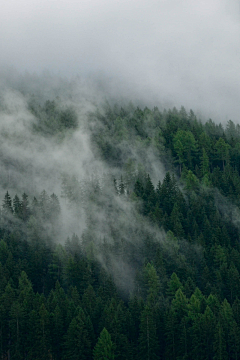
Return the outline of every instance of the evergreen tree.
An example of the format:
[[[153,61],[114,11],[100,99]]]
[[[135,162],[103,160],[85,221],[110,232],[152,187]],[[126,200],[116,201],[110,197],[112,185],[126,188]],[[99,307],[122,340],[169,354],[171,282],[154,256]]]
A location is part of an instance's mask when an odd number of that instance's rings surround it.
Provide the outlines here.
[[[230,146],[225,142],[223,138],[220,138],[215,144],[216,153],[218,157],[218,159],[222,161],[222,163],[223,169],[224,169],[226,161],[228,160],[229,154],[229,150]]]
[[[8,192],[9,191],[7,191],[4,198],[2,207],[3,209],[3,215],[11,215],[13,213],[12,200]]]
[[[228,355],[226,349],[226,341],[221,323],[219,322],[218,321],[215,332],[214,351],[214,360],[228,360]]]
[[[179,210],[177,203],[175,203],[173,209],[171,213],[170,221],[171,225],[171,228],[173,232],[176,236],[180,238],[184,236],[184,231],[180,220],[182,216],[180,215],[182,215]]]
[[[40,195],[39,200],[39,207],[40,213],[43,219],[44,220],[45,220],[49,219],[50,213],[50,198],[46,191],[44,190],[43,190]]]
[[[20,217],[21,216],[22,208],[20,200],[18,196],[16,194],[13,200],[13,208],[14,214],[16,217]]]
[[[192,348],[191,350],[192,358],[200,360],[207,360],[213,359],[214,351],[213,345],[214,343],[214,336],[216,323],[216,319],[211,309],[207,306],[204,314],[200,314],[200,308],[193,318],[193,322],[192,327],[190,330],[190,335],[192,339]]]
[[[30,213],[28,197],[29,196],[25,193],[24,192],[22,196],[21,207],[21,216],[22,220],[26,222],[28,220]]]
[[[114,360],[114,345],[112,341],[111,342],[111,337],[106,328],[103,328],[103,330],[101,332],[97,342],[93,351],[93,356],[94,360]]]
[[[158,300],[159,294],[160,285],[159,278],[157,274],[156,270],[153,264],[148,263],[145,268],[144,270],[145,272],[145,276],[147,284],[147,294],[148,292],[147,301],[148,304],[153,310]]]
[[[197,144],[193,134],[191,131],[178,130],[178,131],[174,137],[173,142],[175,151],[177,152],[178,160],[180,164],[180,174],[181,172],[181,164],[185,163],[189,169],[193,169],[193,160],[195,153],[197,149]]]
[[[159,352],[158,341],[156,331],[156,326],[154,314],[152,309],[147,305],[146,305],[141,315],[140,329],[139,344],[139,356],[140,360],[155,360],[159,359],[159,355],[158,357]]]
[[[187,305],[188,301],[185,295],[183,294],[181,289],[179,288],[176,293],[172,301],[170,309],[167,317],[166,328],[167,347],[166,351],[169,357],[176,359],[179,357],[188,357],[189,348],[187,332]]]
[[[177,290],[179,289],[183,289],[182,283],[181,282],[175,272],[171,275],[171,277],[168,283],[167,293],[170,298],[172,298],[174,297]]]
[[[65,337],[65,341],[64,348],[65,346],[64,354],[63,358],[67,360],[87,360],[91,358],[91,353],[90,355],[91,348],[91,344],[88,332],[86,328],[86,325],[83,320],[84,319],[83,310],[79,307],[78,315],[74,318],[72,320],[69,326],[67,333]]]

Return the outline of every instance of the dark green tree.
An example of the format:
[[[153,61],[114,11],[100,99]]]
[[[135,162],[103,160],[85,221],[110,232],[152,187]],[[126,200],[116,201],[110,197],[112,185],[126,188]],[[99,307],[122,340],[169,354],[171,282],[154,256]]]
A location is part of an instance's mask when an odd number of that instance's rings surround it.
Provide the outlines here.
[[[101,332],[97,342],[93,351],[93,359],[96,360],[114,360],[114,345],[112,341],[111,342],[111,337],[106,328],[103,328],[103,330]]]
[[[91,344],[88,331],[84,322],[85,317],[82,309],[79,307],[78,315],[72,319],[65,337],[64,349],[65,347],[63,359],[70,360],[87,360],[91,358]]]
[[[139,359],[142,360],[154,360],[159,358],[159,349],[157,336],[156,329],[156,325],[155,320],[154,313],[150,306],[148,305],[147,304],[141,314],[140,330],[139,343]]]
[[[12,200],[8,192],[9,191],[7,191],[4,197],[2,208],[3,210],[3,215],[9,215],[13,213]]]

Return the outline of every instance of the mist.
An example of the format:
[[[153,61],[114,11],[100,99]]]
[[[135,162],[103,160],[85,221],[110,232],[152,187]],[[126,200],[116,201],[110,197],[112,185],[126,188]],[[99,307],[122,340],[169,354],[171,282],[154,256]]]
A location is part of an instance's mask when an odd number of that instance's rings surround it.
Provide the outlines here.
[[[230,119],[238,123],[240,110],[238,85],[240,78],[239,55],[240,9],[238,1],[213,0],[194,3],[190,1],[146,1],[136,2],[84,1],[79,2],[53,1],[44,1],[40,3],[35,1],[13,2],[4,3],[0,16],[1,23],[0,40],[1,59],[0,64],[0,77],[1,187],[0,192],[3,196],[7,189],[12,196],[26,192],[31,197],[39,195],[44,188],[49,193],[56,192],[60,199],[62,210],[62,222],[57,238],[63,244],[67,237],[74,233],[86,240],[89,233],[96,239],[98,259],[104,267],[109,268],[100,247],[105,242],[111,245],[113,238],[125,239],[128,250],[132,243],[141,248],[144,238],[149,236],[166,247],[166,235],[163,230],[155,229],[143,218],[141,230],[134,220],[138,217],[134,204],[122,200],[114,191],[112,178],[117,179],[118,185],[130,158],[135,160],[131,175],[135,181],[139,173],[139,164],[150,174],[154,185],[165,176],[166,168],[159,156],[150,146],[143,155],[143,151],[123,141],[117,148],[121,153],[122,170],[103,161],[91,137],[91,129],[102,129],[97,116],[88,114],[104,113],[106,104],[127,105],[131,100],[134,105],[164,108],[185,106],[188,111],[192,109],[203,121],[211,117],[216,122],[225,123]],[[31,103],[43,107],[47,100],[56,102],[60,112],[71,107],[77,115],[77,129],[52,136],[41,136],[33,130],[38,124],[38,114],[31,111]],[[125,283],[132,287],[135,268],[126,259],[116,258],[111,252],[110,267],[117,283],[122,269],[126,269]],[[81,206],[70,207],[68,198],[62,198],[62,175],[75,179],[76,190]],[[100,196],[97,202],[88,202],[86,195],[86,184],[94,187],[97,182],[104,194],[105,206]],[[192,247],[192,251],[201,251]]]
[[[133,100],[141,100],[151,105],[184,106],[202,114],[203,119],[211,117],[216,121],[225,122],[231,118],[234,122],[239,122],[239,91],[238,86],[240,78],[239,58],[240,6],[238,0],[182,1],[128,1],[114,2],[107,0],[103,2],[98,0],[75,2],[45,0],[40,3],[35,1],[12,1],[3,3],[0,16],[1,24],[0,38],[1,66],[11,65],[22,73],[39,74],[46,70],[57,75],[71,79],[77,76],[104,83],[108,90],[108,95],[113,94],[119,97],[123,96]]]
[[[127,294],[134,289],[134,282],[136,271],[147,256],[145,252],[146,241],[151,241],[161,247],[168,257],[170,264],[180,260],[176,256],[176,251],[189,257],[194,253],[195,258],[202,257],[201,248],[197,245],[189,245],[183,238],[176,249],[175,240],[168,237],[163,229],[153,224],[140,213],[141,202],[129,196],[137,179],[147,172],[151,175],[154,186],[165,177],[166,169],[157,149],[152,146],[145,147],[138,141],[134,144],[124,139],[115,144],[118,155],[118,162],[105,161],[94,136],[103,134],[110,143],[111,139],[106,131],[101,120],[111,109],[111,105],[106,100],[114,101],[114,96],[107,97],[107,90],[104,84],[69,80],[56,76],[21,75],[17,72],[5,73],[4,81],[0,94],[0,170],[0,195],[2,200],[7,190],[13,199],[16,193],[19,197],[24,193],[28,194],[30,205],[35,197],[39,198],[44,189],[50,196],[53,192],[60,198],[61,214],[55,225],[50,224],[46,219],[41,231],[56,244],[65,244],[66,240],[76,235],[85,249],[85,256],[95,258],[111,276],[122,293]],[[76,127],[63,129],[51,127],[56,121],[54,113],[47,118],[48,106],[53,106],[58,118],[70,109],[76,116]],[[114,111],[121,111],[121,104],[130,109],[135,107],[122,98]],[[31,227],[36,226],[36,220],[29,219],[27,235],[31,240]],[[121,180],[126,184],[124,194],[120,194]],[[151,123],[148,128],[151,134]],[[20,226],[18,221],[15,225]]]

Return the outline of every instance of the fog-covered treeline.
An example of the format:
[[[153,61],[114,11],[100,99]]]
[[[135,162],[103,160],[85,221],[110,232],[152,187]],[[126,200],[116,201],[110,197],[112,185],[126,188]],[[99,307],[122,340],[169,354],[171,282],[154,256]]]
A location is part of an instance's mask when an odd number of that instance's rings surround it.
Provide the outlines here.
[[[20,81],[15,85],[1,89],[0,110],[0,168],[0,185],[2,201],[0,222],[0,350],[2,359],[95,359],[114,359],[190,359],[238,359],[240,351],[240,276],[239,212],[240,198],[240,126],[229,120],[224,126],[212,120],[201,122],[192,110],[151,108],[121,100],[100,101],[96,92],[89,101],[83,86],[79,91],[74,83],[58,82],[57,87]]]

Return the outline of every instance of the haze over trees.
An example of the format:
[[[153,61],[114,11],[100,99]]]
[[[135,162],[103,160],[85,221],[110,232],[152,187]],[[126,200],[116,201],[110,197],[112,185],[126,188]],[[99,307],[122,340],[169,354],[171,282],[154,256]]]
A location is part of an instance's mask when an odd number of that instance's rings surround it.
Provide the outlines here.
[[[229,120],[225,127],[210,119],[203,124],[191,110],[179,109],[162,110],[129,104],[107,103],[92,108],[82,117],[76,102],[57,97],[48,99],[23,93],[17,104],[15,95],[1,100],[1,169],[0,180],[2,199],[0,223],[0,352],[2,359],[48,359],[63,360],[92,359],[143,360],[240,359],[240,222],[240,126]]]

